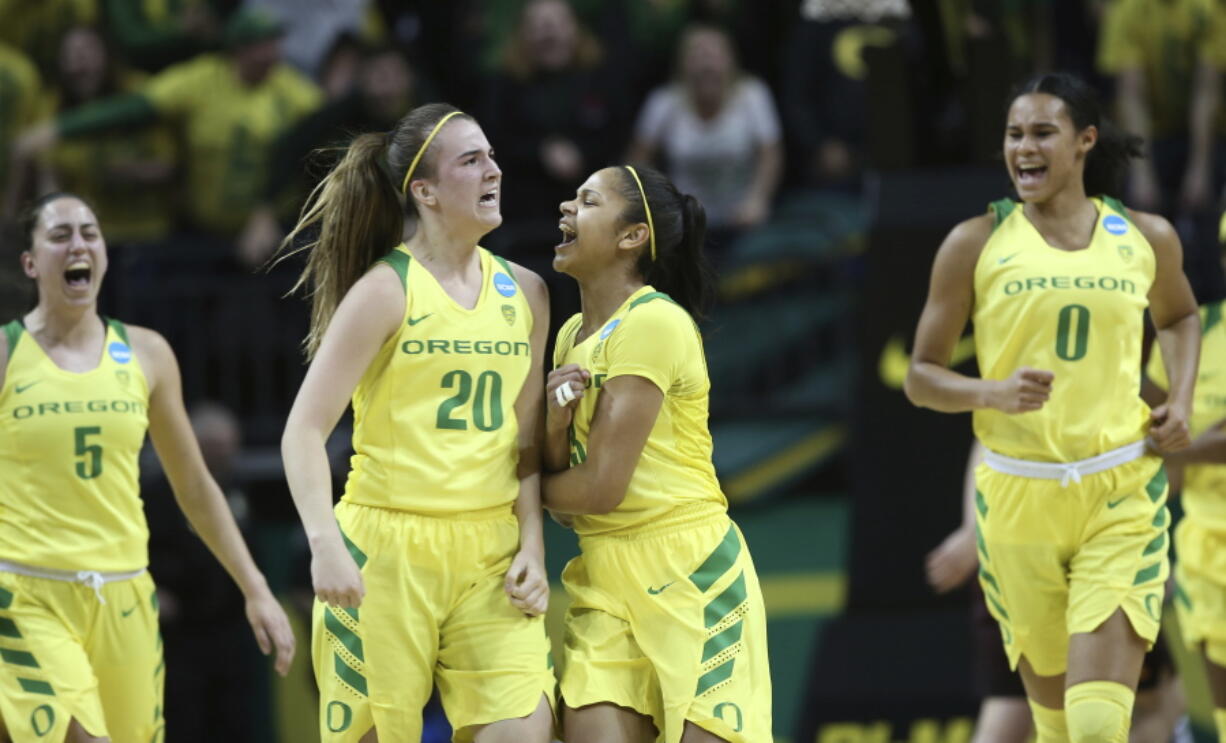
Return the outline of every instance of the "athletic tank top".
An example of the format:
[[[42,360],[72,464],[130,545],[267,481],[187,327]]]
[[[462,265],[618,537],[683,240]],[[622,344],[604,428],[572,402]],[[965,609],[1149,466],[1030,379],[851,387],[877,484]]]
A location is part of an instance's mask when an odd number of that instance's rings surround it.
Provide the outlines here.
[[[1036,461],[1067,462],[1088,458],[1144,438],[1150,410],[1138,395],[1144,311],[1156,268],[1153,249],[1117,200],[1093,198],[1098,214],[1088,248],[1074,252],[1049,247],[1017,202],[1002,200],[990,205],[996,224],[978,260],[974,275],[975,305],[973,320],[979,368],[983,379],[1004,380],[1024,365],[1054,373],[1051,397],[1041,410],[1009,415],[991,408],[974,411],[975,433],[988,449],[1010,456]]]
[[[712,464],[712,441],[708,426],[709,381],[701,336],[690,315],[666,295],[647,285],[630,296],[595,333],[575,344],[582,322],[582,314],[573,315],[559,331],[555,348],[555,367],[574,363],[591,372],[585,395],[578,402],[570,432],[570,459],[572,467],[586,461],[591,427],[602,387],[611,379],[625,375],[641,376],[656,385],[665,394],[662,406],[638,462],[623,501],[609,514],[576,515],[573,526],[579,535],[609,533],[657,523],[678,507],[707,503],[720,510],[728,507]]]
[[[131,571],[146,567],[148,532],[139,491],[138,456],[147,431],[149,392],[146,378],[127,338],[125,327],[115,320],[105,320],[107,328],[100,361],[94,370],[80,373],[59,369],[18,320],[3,326],[9,353],[4,382],[0,390],[0,560],[62,570]]]
[[[465,309],[456,303],[425,268],[415,265],[403,244],[381,259],[397,271],[406,289],[405,314],[398,331],[385,343],[359,382],[352,399],[355,421],[351,466],[343,501],[437,516],[510,506],[518,496],[518,424],[513,407],[533,363],[530,342],[533,319],[530,307],[507,262],[478,247],[484,284],[474,309]]]

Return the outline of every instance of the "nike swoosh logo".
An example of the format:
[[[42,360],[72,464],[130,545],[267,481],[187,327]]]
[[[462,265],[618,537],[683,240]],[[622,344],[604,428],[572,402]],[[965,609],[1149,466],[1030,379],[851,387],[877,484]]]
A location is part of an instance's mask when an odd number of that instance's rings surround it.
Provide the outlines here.
[[[657,595],[661,593],[675,583],[676,581],[671,582],[667,583],[657,589],[650,587],[647,588],[647,592],[653,595]]]
[[[139,606],[135,606],[125,611],[121,611],[121,616],[125,618],[134,612]]]
[[[421,316],[417,318],[408,318],[408,326],[414,326],[419,323],[432,316],[433,313],[428,313],[428,314]]]
[[[883,348],[879,361],[878,371],[882,382],[889,389],[902,390],[911,360],[901,336],[895,335],[888,340]],[[956,367],[975,357],[975,346],[973,336],[968,334],[958,341],[951,358],[950,367]]]
[[[20,394],[32,387],[38,384],[44,380],[40,380],[23,385],[16,385],[15,390],[16,394]]]
[[[1132,496],[1130,494],[1125,496],[1114,501],[1110,501],[1106,504],[1109,509],[1113,509]]]
[[[999,265],[1003,265],[1018,255],[1020,251],[997,260]]]

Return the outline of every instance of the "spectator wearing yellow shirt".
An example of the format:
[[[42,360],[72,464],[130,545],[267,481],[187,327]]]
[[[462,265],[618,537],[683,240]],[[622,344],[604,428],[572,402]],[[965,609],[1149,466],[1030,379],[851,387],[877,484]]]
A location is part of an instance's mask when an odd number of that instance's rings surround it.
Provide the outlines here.
[[[226,52],[205,55],[157,73],[139,93],[113,97],[76,110],[25,134],[18,146],[21,151],[41,150],[60,138],[68,138],[115,127],[127,127],[156,119],[171,121],[184,145],[184,195],[182,217],[186,225],[211,237],[228,241],[234,238],[265,191],[269,158],[275,142],[293,123],[319,106],[323,98],[317,86],[282,61],[279,40],[284,28],[279,20],[259,8],[243,8],[228,20],[224,34]]]

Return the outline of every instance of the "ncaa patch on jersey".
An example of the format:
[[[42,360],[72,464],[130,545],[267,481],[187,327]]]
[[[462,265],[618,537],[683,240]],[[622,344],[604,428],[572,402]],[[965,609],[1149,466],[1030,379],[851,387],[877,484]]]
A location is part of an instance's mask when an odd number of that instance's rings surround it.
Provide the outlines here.
[[[1110,234],[1117,235],[1122,235],[1128,232],[1128,225],[1126,220],[1117,215],[1109,215],[1103,219],[1103,226]]]
[[[501,306],[502,316],[508,325],[513,325],[516,318],[516,310],[513,305],[505,304]]]
[[[493,280],[495,288],[501,295],[508,298],[514,296],[517,290],[514,281],[505,273],[499,272],[494,274]]]
[[[602,340],[606,339],[615,329],[619,325],[621,321],[620,319],[615,319],[608,323],[602,330],[599,337]]]
[[[118,363],[123,364],[129,363],[132,356],[132,352],[129,346],[119,341],[114,341],[108,347],[108,352],[112,359]]]

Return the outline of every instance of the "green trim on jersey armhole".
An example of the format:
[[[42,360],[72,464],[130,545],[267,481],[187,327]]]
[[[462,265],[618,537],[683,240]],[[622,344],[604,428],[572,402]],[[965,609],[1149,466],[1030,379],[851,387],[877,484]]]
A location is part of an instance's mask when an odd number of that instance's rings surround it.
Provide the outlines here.
[[[630,306],[627,308],[627,312],[642,304],[649,302],[656,299],[663,299],[676,305],[680,306],[675,300],[665,293],[656,291],[645,295],[632,302]]]
[[[14,320],[2,326],[7,340],[7,356],[8,360],[12,360],[14,351],[24,329],[19,320]]]
[[[1202,336],[1207,335],[1222,319],[1222,309],[1223,301],[1205,305],[1205,317],[1202,326]]]
[[[396,248],[379,258],[376,262],[384,262],[394,269],[402,282],[402,286],[407,292],[407,274],[411,260],[410,255]]]
[[[1016,207],[1017,203],[1010,199],[1005,198],[989,203],[989,209],[993,214],[994,218],[993,231],[1003,223],[1013,211]]]
[[[128,337],[126,326],[121,322],[113,318],[104,316],[103,318],[106,325],[114,331],[126,345],[131,346],[131,343]]]
[[[515,282],[518,287],[519,284],[515,276],[515,272],[511,268],[508,262],[502,257],[491,253],[491,255],[505,270],[514,283]]]
[[[1111,196],[1103,195],[1102,198],[1103,203],[1118,212],[1130,225],[1135,226],[1129,214],[1127,209],[1121,201]]]

